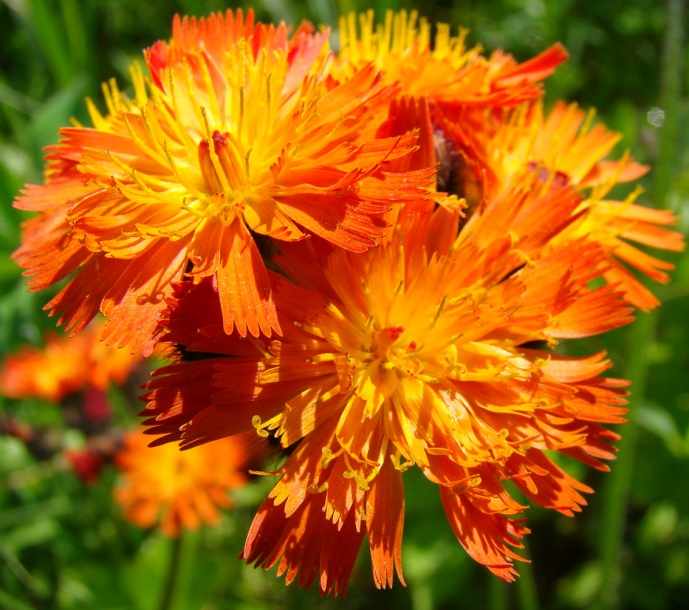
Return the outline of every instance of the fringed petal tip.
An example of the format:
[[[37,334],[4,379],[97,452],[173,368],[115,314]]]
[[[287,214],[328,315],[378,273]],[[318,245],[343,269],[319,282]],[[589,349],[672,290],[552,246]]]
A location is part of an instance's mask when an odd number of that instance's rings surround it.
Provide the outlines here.
[[[253,522],[240,558],[248,563],[267,570],[277,564],[277,577],[285,576],[286,585],[296,580],[299,588],[309,588],[318,580],[320,594],[346,597],[347,585],[364,536],[364,528],[357,529],[354,511],[350,512],[340,528],[325,518],[320,502],[321,494],[309,494],[301,505],[288,518],[283,505],[275,505],[272,498],[268,498],[261,507]]]

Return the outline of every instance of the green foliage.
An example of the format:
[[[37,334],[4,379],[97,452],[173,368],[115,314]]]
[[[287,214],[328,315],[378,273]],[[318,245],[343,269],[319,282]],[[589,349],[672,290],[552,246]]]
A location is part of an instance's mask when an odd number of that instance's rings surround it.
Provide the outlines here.
[[[580,472],[597,491],[584,513],[573,520],[533,508],[529,514],[531,566],[520,566],[521,581],[507,588],[469,560],[454,539],[437,498],[413,470],[406,475],[407,507],[404,558],[408,587],[379,592],[373,588],[368,557],[362,556],[353,576],[347,601],[318,598],[317,592],[287,588],[270,573],[246,567],[236,560],[261,493],[247,492],[238,497],[238,510],[224,517],[220,527],[190,536],[182,544],[177,592],[172,608],[239,609],[300,608],[485,608],[538,608],[567,609],[588,608],[605,588],[613,593],[608,603],[631,609],[685,607],[689,592],[689,446],[689,254],[673,256],[677,268],[671,286],[653,288],[665,302],[658,315],[639,336],[628,329],[590,340],[589,349],[608,349],[618,364],[613,376],[631,376],[635,393],[633,418],[637,430],[624,426],[629,479],[616,483],[623,492],[617,512],[611,511],[614,475]],[[0,5],[0,357],[15,351],[23,343],[38,343],[44,330],[55,325],[40,309],[49,297],[26,292],[21,274],[8,257],[17,246],[22,214],[10,206],[23,183],[41,181],[42,147],[56,140],[58,128],[74,117],[85,121],[85,95],[104,106],[98,84],[112,76],[126,84],[126,66],[147,45],[168,35],[175,12],[203,15],[225,6],[213,0],[164,2],[77,0],[13,0]],[[480,42],[489,50],[502,47],[522,60],[560,39],[568,48],[572,58],[547,82],[548,100],[563,98],[598,107],[600,117],[625,135],[624,145],[640,160],[651,164],[663,179],[645,181],[650,192],[641,200],[671,207],[680,215],[681,231],[689,229],[689,130],[678,129],[689,120],[686,84],[671,84],[661,93],[661,75],[676,68],[680,77],[687,76],[680,65],[661,66],[667,28],[665,6],[655,0],[598,0],[594,2],[531,0],[456,0],[452,3],[429,0],[419,9],[430,19],[471,27],[470,43]],[[77,481],[60,460],[38,461],[19,440],[0,437],[0,609],[155,609],[160,600],[172,543],[155,532],[143,532],[124,522],[111,498],[114,473],[109,471],[92,487]],[[263,0],[253,5],[260,19],[298,21],[306,18],[336,26],[337,15],[371,6],[359,0],[320,1],[316,0]],[[12,402],[0,397],[0,410],[22,420],[64,431],[63,415],[36,401]],[[662,104],[672,113],[659,129],[647,122],[647,111]],[[375,0],[376,11],[419,6],[407,0]],[[135,406],[121,399],[117,420],[135,422]],[[612,526],[619,527],[619,536],[605,536]],[[679,47],[677,57],[687,57],[687,46]],[[685,30],[686,14],[678,29]]]

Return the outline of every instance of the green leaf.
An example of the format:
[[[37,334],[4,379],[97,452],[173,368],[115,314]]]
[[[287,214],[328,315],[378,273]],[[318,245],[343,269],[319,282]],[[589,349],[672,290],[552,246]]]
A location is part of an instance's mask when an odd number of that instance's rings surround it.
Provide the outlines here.
[[[58,522],[51,518],[43,518],[30,524],[17,527],[10,531],[3,534],[2,548],[13,553],[17,552],[24,548],[34,546],[39,546],[47,543],[57,538],[60,534],[60,528]]]
[[[663,441],[670,452],[676,457],[681,457],[685,452],[684,445],[684,441],[673,418],[669,412],[661,406],[651,401],[645,400],[637,410],[636,416],[639,426],[657,436]]]

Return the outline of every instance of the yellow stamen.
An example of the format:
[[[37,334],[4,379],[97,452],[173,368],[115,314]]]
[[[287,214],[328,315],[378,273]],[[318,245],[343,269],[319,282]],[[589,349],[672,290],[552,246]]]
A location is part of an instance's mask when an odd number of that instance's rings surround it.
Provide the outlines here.
[[[436,325],[439,318],[444,308],[447,301],[447,295],[443,295],[441,302],[435,315],[431,321],[429,326],[433,327]]]

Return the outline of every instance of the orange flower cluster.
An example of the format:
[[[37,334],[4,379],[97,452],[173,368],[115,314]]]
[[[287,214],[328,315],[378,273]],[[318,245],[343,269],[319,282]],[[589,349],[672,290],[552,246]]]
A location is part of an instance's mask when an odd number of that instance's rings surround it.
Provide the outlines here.
[[[132,432],[125,437],[124,447],[117,456],[116,463],[121,472],[121,485],[115,489],[115,498],[122,506],[128,519],[139,527],[150,527],[158,523],[163,533],[176,538],[183,529],[197,529],[202,523],[215,524],[220,518],[218,507],[226,509],[233,505],[227,491],[245,484],[247,478],[240,471],[244,464],[245,458],[241,445],[233,439],[224,439],[204,446],[195,451],[182,452],[172,445],[152,449],[147,446],[149,439],[140,432]]]
[[[402,12],[375,26],[372,14],[341,21],[339,53],[328,47],[328,32],[255,23],[252,15],[229,11],[203,19],[175,18],[171,41],[157,43],[145,52],[148,75],[133,67],[133,101],[111,83],[104,88],[109,113],[102,115],[89,103],[94,126],[63,129],[61,143],[49,149],[45,185],[27,187],[15,205],[40,213],[26,224],[23,244],[15,255],[36,291],[71,276],[63,289],[46,307],[75,333],[100,310],[108,319],[105,342],[149,353],[158,342],[173,346],[178,357],[148,384],[146,421],[155,446],[178,440],[191,454],[218,446],[204,443],[247,432],[274,438],[292,453],[274,473],[280,477],[253,521],[243,558],[307,587],[318,580],[321,593],[344,594],[360,546],[367,535],[377,587],[392,586],[394,572],[403,583],[401,556],[404,518],[403,472],[415,465],[437,486],[448,520],[464,549],[505,581],[515,578],[525,507],[502,486],[510,479],[529,500],[568,515],[580,510],[590,489],[567,474],[544,453],[553,450],[605,471],[617,436],[602,425],[623,422],[626,382],[602,376],[611,365],[604,353],[573,359],[554,350],[560,340],[596,335],[630,322],[634,306],[649,310],[658,303],[626,265],[662,282],[670,265],[642,251],[635,244],[676,251],[684,247],[671,214],[636,205],[637,191],[622,202],[608,198],[615,183],[637,179],[647,169],[628,158],[605,160],[619,138],[574,106],[560,103],[548,114],[541,105],[542,83],[567,56],[559,44],[521,65],[502,51],[487,57],[440,24],[432,42],[430,23]]]
[[[53,333],[46,336],[44,348],[25,347],[16,354],[8,356],[3,362],[0,371],[0,387],[4,395],[9,398],[22,398],[35,397],[58,403],[71,393],[92,389],[103,391],[111,384],[122,384],[141,360],[140,356],[107,346],[100,340],[101,324],[93,324],[78,336],[72,338],[60,337]]]

